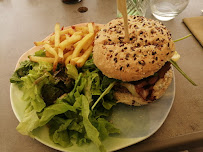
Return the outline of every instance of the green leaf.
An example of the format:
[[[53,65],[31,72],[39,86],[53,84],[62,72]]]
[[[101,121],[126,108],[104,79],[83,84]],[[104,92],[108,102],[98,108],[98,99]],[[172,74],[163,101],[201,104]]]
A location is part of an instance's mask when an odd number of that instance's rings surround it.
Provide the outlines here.
[[[64,124],[60,125],[59,129],[56,130],[53,135],[53,142],[58,144],[64,147],[69,146],[73,145],[72,144],[70,140],[69,133],[68,135],[67,129],[70,124],[71,124],[72,120],[71,119],[67,119],[69,120],[66,120]]]
[[[26,109],[24,113],[24,116],[22,120],[19,124],[16,129],[17,129],[17,131],[24,135],[31,135],[31,132],[36,128],[39,126],[39,119],[37,113],[37,111],[33,109],[32,105],[30,104],[29,104]]]
[[[69,77],[74,79],[75,81],[78,77],[78,72],[75,66],[70,64],[68,64],[66,65],[67,71],[67,75],[68,73]]]
[[[45,51],[41,49],[41,50],[35,52],[35,56],[45,57],[46,55]]]
[[[171,64],[185,77],[189,82],[195,86],[197,86],[197,84],[188,76],[187,75],[178,65],[175,61],[171,60],[170,59]]]
[[[116,102],[111,101],[107,101],[105,99],[102,103],[102,105],[103,105],[105,109],[110,110],[115,104],[116,106]]]
[[[98,118],[98,129],[100,133],[100,139],[103,140],[107,138],[110,134],[119,134],[120,132],[120,130],[116,128],[109,122],[103,118]]]
[[[99,138],[99,133],[97,129],[92,125],[88,117],[90,112],[89,107],[89,103],[87,99],[83,94],[82,96],[82,110],[83,122],[85,129],[87,133],[88,138],[99,148],[101,152],[105,152],[106,151]]]
[[[21,62],[19,67],[14,73],[10,79],[10,82],[13,83],[17,83],[22,82],[21,77],[22,77],[26,76],[29,72],[30,69],[31,71],[36,64],[37,66],[37,63],[27,60],[24,60],[26,61]]]
[[[94,108],[103,97],[110,92],[110,91],[116,83],[116,81],[113,81],[106,89],[100,96],[94,104],[91,109],[93,110]]]
[[[173,41],[176,42],[177,42],[187,38],[191,36],[193,34],[189,34],[189,35],[183,37],[176,40]]]
[[[63,102],[60,102],[60,101],[48,107],[46,107],[42,113],[42,114],[39,124],[40,122],[39,126],[42,126],[46,124],[55,116],[59,114],[65,113],[65,112],[69,110],[75,112],[76,112],[75,108],[67,103]]]

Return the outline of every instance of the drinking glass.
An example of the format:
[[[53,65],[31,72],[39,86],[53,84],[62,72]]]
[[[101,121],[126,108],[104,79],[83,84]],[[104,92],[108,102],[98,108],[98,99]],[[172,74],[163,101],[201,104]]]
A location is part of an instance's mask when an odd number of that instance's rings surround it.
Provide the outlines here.
[[[167,21],[172,19],[174,18],[184,10],[187,6],[189,2],[189,0],[150,0],[150,3],[151,11],[154,17],[158,19],[159,20],[163,21]]]
[[[147,0],[126,0],[126,4],[127,12],[128,15],[132,15],[145,16],[146,11],[148,4],[149,1]],[[120,17],[121,17],[121,13],[117,10],[117,16]]]

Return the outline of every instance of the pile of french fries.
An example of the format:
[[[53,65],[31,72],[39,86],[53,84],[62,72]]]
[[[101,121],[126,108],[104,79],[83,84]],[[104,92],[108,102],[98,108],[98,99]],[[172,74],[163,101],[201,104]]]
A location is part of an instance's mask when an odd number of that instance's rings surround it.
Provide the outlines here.
[[[46,62],[53,63],[53,71],[55,71],[57,67],[58,63],[65,64],[63,65],[71,64],[78,67],[82,67],[92,52],[94,38],[96,34],[100,29],[99,26],[98,26],[93,23],[89,23],[84,25],[72,26],[68,28],[64,28],[64,27],[60,28],[60,24],[56,23],[55,27],[55,31],[51,36],[46,39],[42,41],[35,42],[33,43],[37,46],[41,46],[44,50],[46,54],[46,56],[44,57],[34,56],[29,56],[30,60],[36,62],[44,61]]]

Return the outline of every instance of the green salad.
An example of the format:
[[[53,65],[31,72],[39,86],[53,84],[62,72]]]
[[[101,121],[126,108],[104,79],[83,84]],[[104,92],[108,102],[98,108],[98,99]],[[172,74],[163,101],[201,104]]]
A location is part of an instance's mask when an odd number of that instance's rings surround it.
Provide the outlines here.
[[[92,56],[90,56],[83,67],[78,69],[74,66],[68,63],[65,67],[59,64],[58,65],[57,70],[53,73],[53,64],[46,62],[40,62],[38,63],[27,60],[21,62],[19,68],[14,73],[10,79],[10,82],[15,84],[23,93],[22,100],[28,103],[24,113],[24,117],[16,128],[22,134],[32,136],[32,132],[37,128],[46,125],[49,129],[49,135],[51,140],[55,143],[65,147],[73,145],[75,143],[80,146],[92,142],[98,147],[100,151],[106,151],[101,141],[103,140],[112,134],[118,134],[121,132],[116,128],[113,125],[108,119],[112,112],[112,107],[117,104],[113,96],[113,90],[111,89],[116,82],[114,79],[110,79],[102,74],[93,63]],[[43,52],[41,50],[35,53],[36,56],[43,56]]]

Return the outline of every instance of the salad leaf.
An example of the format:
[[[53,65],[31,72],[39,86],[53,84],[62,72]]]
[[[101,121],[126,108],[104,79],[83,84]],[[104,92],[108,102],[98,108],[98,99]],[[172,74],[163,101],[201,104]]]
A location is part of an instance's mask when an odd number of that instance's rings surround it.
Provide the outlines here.
[[[45,57],[46,55],[45,51],[42,49],[40,50],[35,52],[35,56]]]
[[[33,109],[32,105],[30,104],[29,103],[24,113],[24,117],[22,121],[19,124],[16,129],[17,129],[17,131],[24,135],[31,135],[31,131],[38,127],[39,125],[39,119],[37,113],[37,111]]]
[[[109,85],[106,89],[100,96],[91,108],[93,111],[94,108],[103,97],[110,92],[110,91],[116,83],[116,81],[114,81],[110,84]]]
[[[65,123],[61,125],[60,125],[59,129],[56,130],[53,135],[53,139],[54,143],[57,143],[64,147],[69,146],[67,145],[71,146],[72,144],[70,140],[69,134],[67,133],[67,129],[70,124],[71,124],[72,120],[70,119],[66,120],[65,119]]]
[[[86,71],[84,70],[91,70],[89,71],[93,70],[97,69],[97,68],[93,62],[92,53],[89,58],[85,63],[82,68],[82,70]]]
[[[78,76],[78,72],[75,66],[71,65],[72,64],[68,64],[66,65],[67,71],[67,75],[68,73],[69,77],[74,79],[75,80],[76,80]]]
[[[26,101],[31,102],[32,105],[34,109],[38,112],[42,111],[42,110],[46,105],[42,98],[41,97],[41,89],[44,84],[46,84],[50,83],[54,81],[52,75],[44,71],[51,71],[52,69],[52,65],[48,63],[42,62],[33,67],[33,69],[28,72],[30,73],[23,77],[21,77],[21,79],[23,82],[23,86],[21,89],[23,92],[24,93],[22,98]],[[39,80],[40,76],[41,78],[39,82],[38,80],[36,85],[36,82],[37,78]]]
[[[89,120],[89,118],[88,117],[90,112],[89,107],[89,103],[86,97],[82,95],[82,110],[83,122],[85,129],[87,133],[88,138],[99,148],[101,152],[105,152],[106,151],[99,138],[99,133],[97,129],[93,126]]]
[[[54,104],[50,106],[46,107],[42,113],[42,114],[41,118],[39,122],[39,126],[42,126],[46,124],[56,115],[64,113],[69,110],[75,112],[76,112],[76,109],[72,106],[67,103],[63,102],[59,100],[59,101]]]
[[[48,105],[54,104],[54,101],[62,95],[64,94],[64,91],[59,88],[56,87],[52,84],[45,84],[41,89],[41,95],[43,99],[47,106]]]
[[[17,83],[22,82],[21,77],[27,76],[26,75],[30,72],[28,71],[33,69],[32,68],[38,63],[33,62],[29,60],[24,60],[26,61],[21,62],[19,67],[14,73],[10,79],[10,82],[13,83]]]
[[[19,77],[22,87],[20,88],[23,92],[23,98],[29,105],[25,112],[24,117],[22,121],[17,128],[21,133],[32,136],[32,131],[37,128],[46,125],[49,127],[49,135],[53,142],[64,147],[70,146],[75,142],[79,145],[86,143],[92,142],[103,152],[105,149],[101,141],[113,133],[119,133],[119,130],[114,127],[107,119],[110,115],[112,106],[116,104],[113,98],[113,91],[110,89],[115,85],[115,80],[105,77],[97,68],[93,63],[92,58],[90,58],[82,68],[78,69],[72,65],[68,65],[64,68],[59,66],[57,70],[53,74],[52,70],[53,68],[52,64],[40,62],[34,65],[27,71],[26,75]],[[92,111],[89,109],[94,103],[98,106]],[[51,95],[56,95],[56,97],[47,99],[54,96]]]
[[[100,137],[101,140],[103,140],[109,136],[111,134],[116,134],[120,133],[120,130],[115,128],[112,124],[105,119],[103,118],[98,118],[97,123],[98,121],[98,130],[100,133],[99,137]]]

